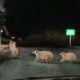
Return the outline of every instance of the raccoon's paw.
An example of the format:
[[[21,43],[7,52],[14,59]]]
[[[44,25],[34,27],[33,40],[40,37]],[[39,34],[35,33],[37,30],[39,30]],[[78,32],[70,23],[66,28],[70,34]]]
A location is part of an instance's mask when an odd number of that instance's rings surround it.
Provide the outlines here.
[[[64,62],[64,59],[61,59],[60,62]]]

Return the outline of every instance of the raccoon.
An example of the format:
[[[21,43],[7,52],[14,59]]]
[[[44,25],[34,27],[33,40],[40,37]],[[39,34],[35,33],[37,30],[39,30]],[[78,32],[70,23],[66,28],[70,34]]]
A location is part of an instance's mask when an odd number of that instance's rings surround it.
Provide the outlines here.
[[[51,62],[54,57],[53,53],[49,51],[43,51],[35,50],[31,53],[34,54],[36,56],[35,61],[38,61],[45,62],[43,61],[47,62]]]
[[[63,52],[61,54],[60,52],[60,56],[63,58],[59,61],[62,62],[67,61],[68,62],[72,62],[70,63],[75,62],[77,61],[77,55],[75,53],[71,52],[66,52],[68,53]]]
[[[11,43],[9,47],[11,52],[10,58],[11,57],[17,57],[19,53],[19,51],[16,46],[16,42],[12,42],[14,43]]]

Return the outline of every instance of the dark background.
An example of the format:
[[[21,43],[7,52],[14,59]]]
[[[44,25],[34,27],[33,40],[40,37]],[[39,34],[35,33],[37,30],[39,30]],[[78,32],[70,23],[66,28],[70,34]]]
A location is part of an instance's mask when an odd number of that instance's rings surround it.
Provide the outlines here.
[[[17,41],[20,45],[22,41],[22,44],[28,44],[26,45],[30,44],[35,45],[39,44],[39,45],[43,44],[54,45],[69,45],[69,37],[65,35],[65,32],[67,28],[74,28],[76,31],[76,35],[72,37],[72,45],[80,45],[80,36],[79,38],[80,34],[80,6],[78,1],[71,0],[69,1],[61,1],[53,0],[55,1],[45,0],[4,0],[4,8],[8,9],[6,11],[7,15],[5,15],[6,21],[5,23],[10,34],[9,33],[9,37],[13,37],[12,36],[16,37],[15,39],[19,41]],[[20,44],[19,42],[20,40]]]
[[[59,1],[55,0],[51,2],[50,0],[4,0],[5,4],[4,2],[4,6],[7,8],[7,12],[10,14],[7,16],[7,22],[8,28],[12,34],[17,35],[15,34],[20,35],[25,35],[29,32],[36,30],[49,29],[65,29],[65,25],[67,27],[76,28],[78,31],[80,26],[79,23],[80,25],[80,17],[79,13],[80,14],[79,10],[80,10],[79,2],[77,1],[75,2],[74,0],[70,1]]]

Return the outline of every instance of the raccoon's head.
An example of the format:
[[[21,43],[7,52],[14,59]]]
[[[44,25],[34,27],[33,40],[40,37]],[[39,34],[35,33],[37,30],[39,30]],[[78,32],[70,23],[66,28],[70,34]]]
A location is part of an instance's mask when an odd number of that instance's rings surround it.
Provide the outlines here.
[[[36,50],[32,51],[32,54],[34,54],[38,53],[39,50]]]
[[[62,52],[61,51],[60,56],[62,56],[66,53],[64,52]]]

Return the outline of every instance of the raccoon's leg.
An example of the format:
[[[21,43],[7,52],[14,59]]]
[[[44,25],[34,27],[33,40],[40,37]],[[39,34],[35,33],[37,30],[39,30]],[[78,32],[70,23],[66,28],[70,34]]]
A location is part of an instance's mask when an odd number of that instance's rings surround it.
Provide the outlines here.
[[[61,59],[60,62],[64,62],[64,59]]]
[[[39,59],[37,56],[34,61],[37,62]]]
[[[48,59],[46,58],[44,59],[47,64],[48,60]]]
[[[45,62],[45,58],[40,58],[39,60],[39,57],[37,61],[41,62],[41,63]]]

